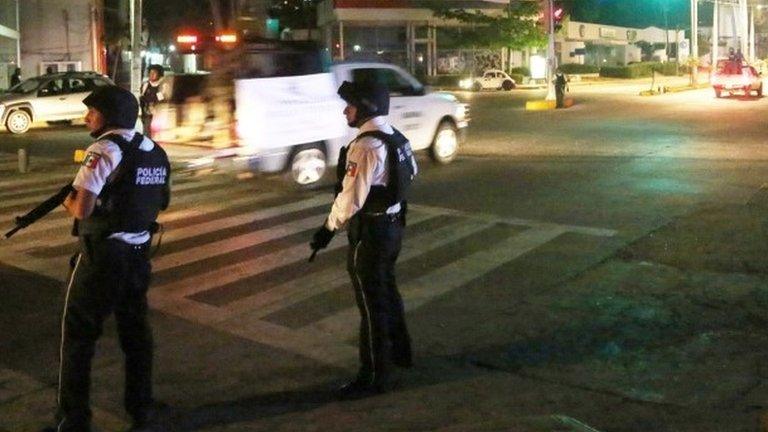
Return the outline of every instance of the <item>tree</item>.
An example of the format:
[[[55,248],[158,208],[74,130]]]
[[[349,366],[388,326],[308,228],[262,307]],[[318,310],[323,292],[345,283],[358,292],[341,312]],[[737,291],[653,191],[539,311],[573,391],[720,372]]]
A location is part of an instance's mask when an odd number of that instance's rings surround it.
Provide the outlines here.
[[[546,35],[536,19],[540,16],[539,3],[527,1],[512,1],[504,14],[494,15],[487,14],[480,11],[456,8],[452,8],[443,1],[435,0],[427,3],[428,7],[433,10],[435,16],[450,20],[456,20],[468,26],[461,29],[461,37],[457,42],[459,46],[466,47],[509,48],[515,50],[521,50],[527,48],[544,46],[546,42]]]

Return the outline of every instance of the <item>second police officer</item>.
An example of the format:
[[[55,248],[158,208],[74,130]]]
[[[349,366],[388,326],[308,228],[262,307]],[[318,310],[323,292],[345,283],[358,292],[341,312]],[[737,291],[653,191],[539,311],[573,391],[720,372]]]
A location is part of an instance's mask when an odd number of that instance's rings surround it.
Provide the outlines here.
[[[385,87],[375,82],[344,82],[337,92],[347,105],[344,111],[348,126],[360,129],[359,135],[346,147],[341,149],[337,171],[336,195],[330,214],[322,227],[316,232],[310,245],[314,251],[327,247],[336,232],[347,226],[349,245],[347,265],[361,318],[359,341],[360,368],[355,379],[340,389],[340,397],[358,397],[385,391],[391,387],[391,365],[409,368],[412,364],[411,343],[405,320],[403,302],[396,283],[394,267],[400,251],[407,209],[406,192],[418,170],[408,139],[390,125],[385,118],[389,111],[389,93]]]
[[[159,212],[168,206],[170,198],[170,167],[166,153],[152,141],[134,130],[139,108],[136,98],[128,91],[116,86],[98,88],[83,100],[88,110],[85,121],[95,141],[87,150],[87,154],[72,184],[74,190],[64,202],[64,206],[75,219],[80,251],[73,259],[73,268],[68,282],[62,320],[56,426],[47,430],[60,432],[69,431],[90,432],[91,414],[89,403],[91,366],[96,342],[101,335],[103,322],[111,312],[115,314],[120,344],[125,356],[125,407],[133,422],[131,430],[143,430],[157,406],[152,398],[153,339],[147,315],[147,294],[151,270],[149,251],[153,229]]]
[[[151,125],[157,104],[167,101],[168,91],[163,79],[164,71],[161,65],[154,64],[147,68],[148,77],[147,81],[142,84],[140,91],[140,98],[141,116],[144,134],[151,137]]]

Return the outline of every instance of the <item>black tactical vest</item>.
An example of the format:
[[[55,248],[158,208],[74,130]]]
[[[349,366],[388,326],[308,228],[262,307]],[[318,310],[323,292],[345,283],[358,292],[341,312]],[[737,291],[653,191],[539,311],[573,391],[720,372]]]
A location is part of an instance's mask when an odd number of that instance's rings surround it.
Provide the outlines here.
[[[362,211],[366,213],[383,213],[390,207],[406,200],[408,190],[415,175],[414,168],[412,163],[413,155],[410,143],[406,137],[394,128],[394,133],[390,135],[380,131],[369,131],[358,135],[353,143],[364,137],[372,137],[380,140],[386,145],[387,153],[388,181],[387,185],[373,185],[363,206]],[[340,193],[343,180],[346,174],[348,147],[341,148],[337,170],[336,194]]]
[[[145,115],[151,115],[154,107],[159,101],[157,95],[160,89],[160,86],[154,86],[148,83],[147,82],[147,87],[143,93],[140,98],[142,114]]]
[[[87,235],[107,236],[112,233],[119,232],[134,233],[148,231],[160,212],[168,206],[170,195],[170,165],[165,151],[156,144],[151,151],[143,151],[138,148],[145,137],[137,132],[130,143],[118,134],[107,135],[104,139],[114,142],[120,147],[123,157],[112,178],[105,186],[98,197],[96,208],[90,217],[79,222],[78,231],[80,235]]]

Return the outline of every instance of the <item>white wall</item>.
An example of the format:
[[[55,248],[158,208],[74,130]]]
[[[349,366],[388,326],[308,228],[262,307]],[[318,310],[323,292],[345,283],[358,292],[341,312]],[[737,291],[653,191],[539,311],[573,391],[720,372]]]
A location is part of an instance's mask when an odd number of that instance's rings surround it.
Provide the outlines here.
[[[561,43],[560,64],[584,64],[585,59],[585,55],[574,55],[572,58],[571,53],[576,53],[576,50],[581,50],[585,49],[585,43],[580,41],[565,41]]]
[[[62,62],[69,61],[80,62],[82,70],[94,70],[92,47],[91,26],[91,2],[87,0],[25,0],[20,3],[20,22],[22,71],[25,78],[39,74],[41,62]]]

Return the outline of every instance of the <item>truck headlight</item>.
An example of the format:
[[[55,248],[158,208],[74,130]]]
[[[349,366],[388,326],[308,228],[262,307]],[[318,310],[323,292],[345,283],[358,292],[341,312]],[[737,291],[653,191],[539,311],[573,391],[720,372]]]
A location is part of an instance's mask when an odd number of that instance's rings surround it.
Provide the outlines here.
[[[459,81],[459,86],[464,89],[469,89],[472,87],[473,81],[471,78],[466,78],[468,79],[463,79]]]
[[[455,116],[458,121],[464,121],[469,120],[469,109],[470,109],[468,104],[460,103],[456,105],[455,114]]]
[[[5,106],[2,104],[0,104],[0,119],[3,115],[5,110]]]

